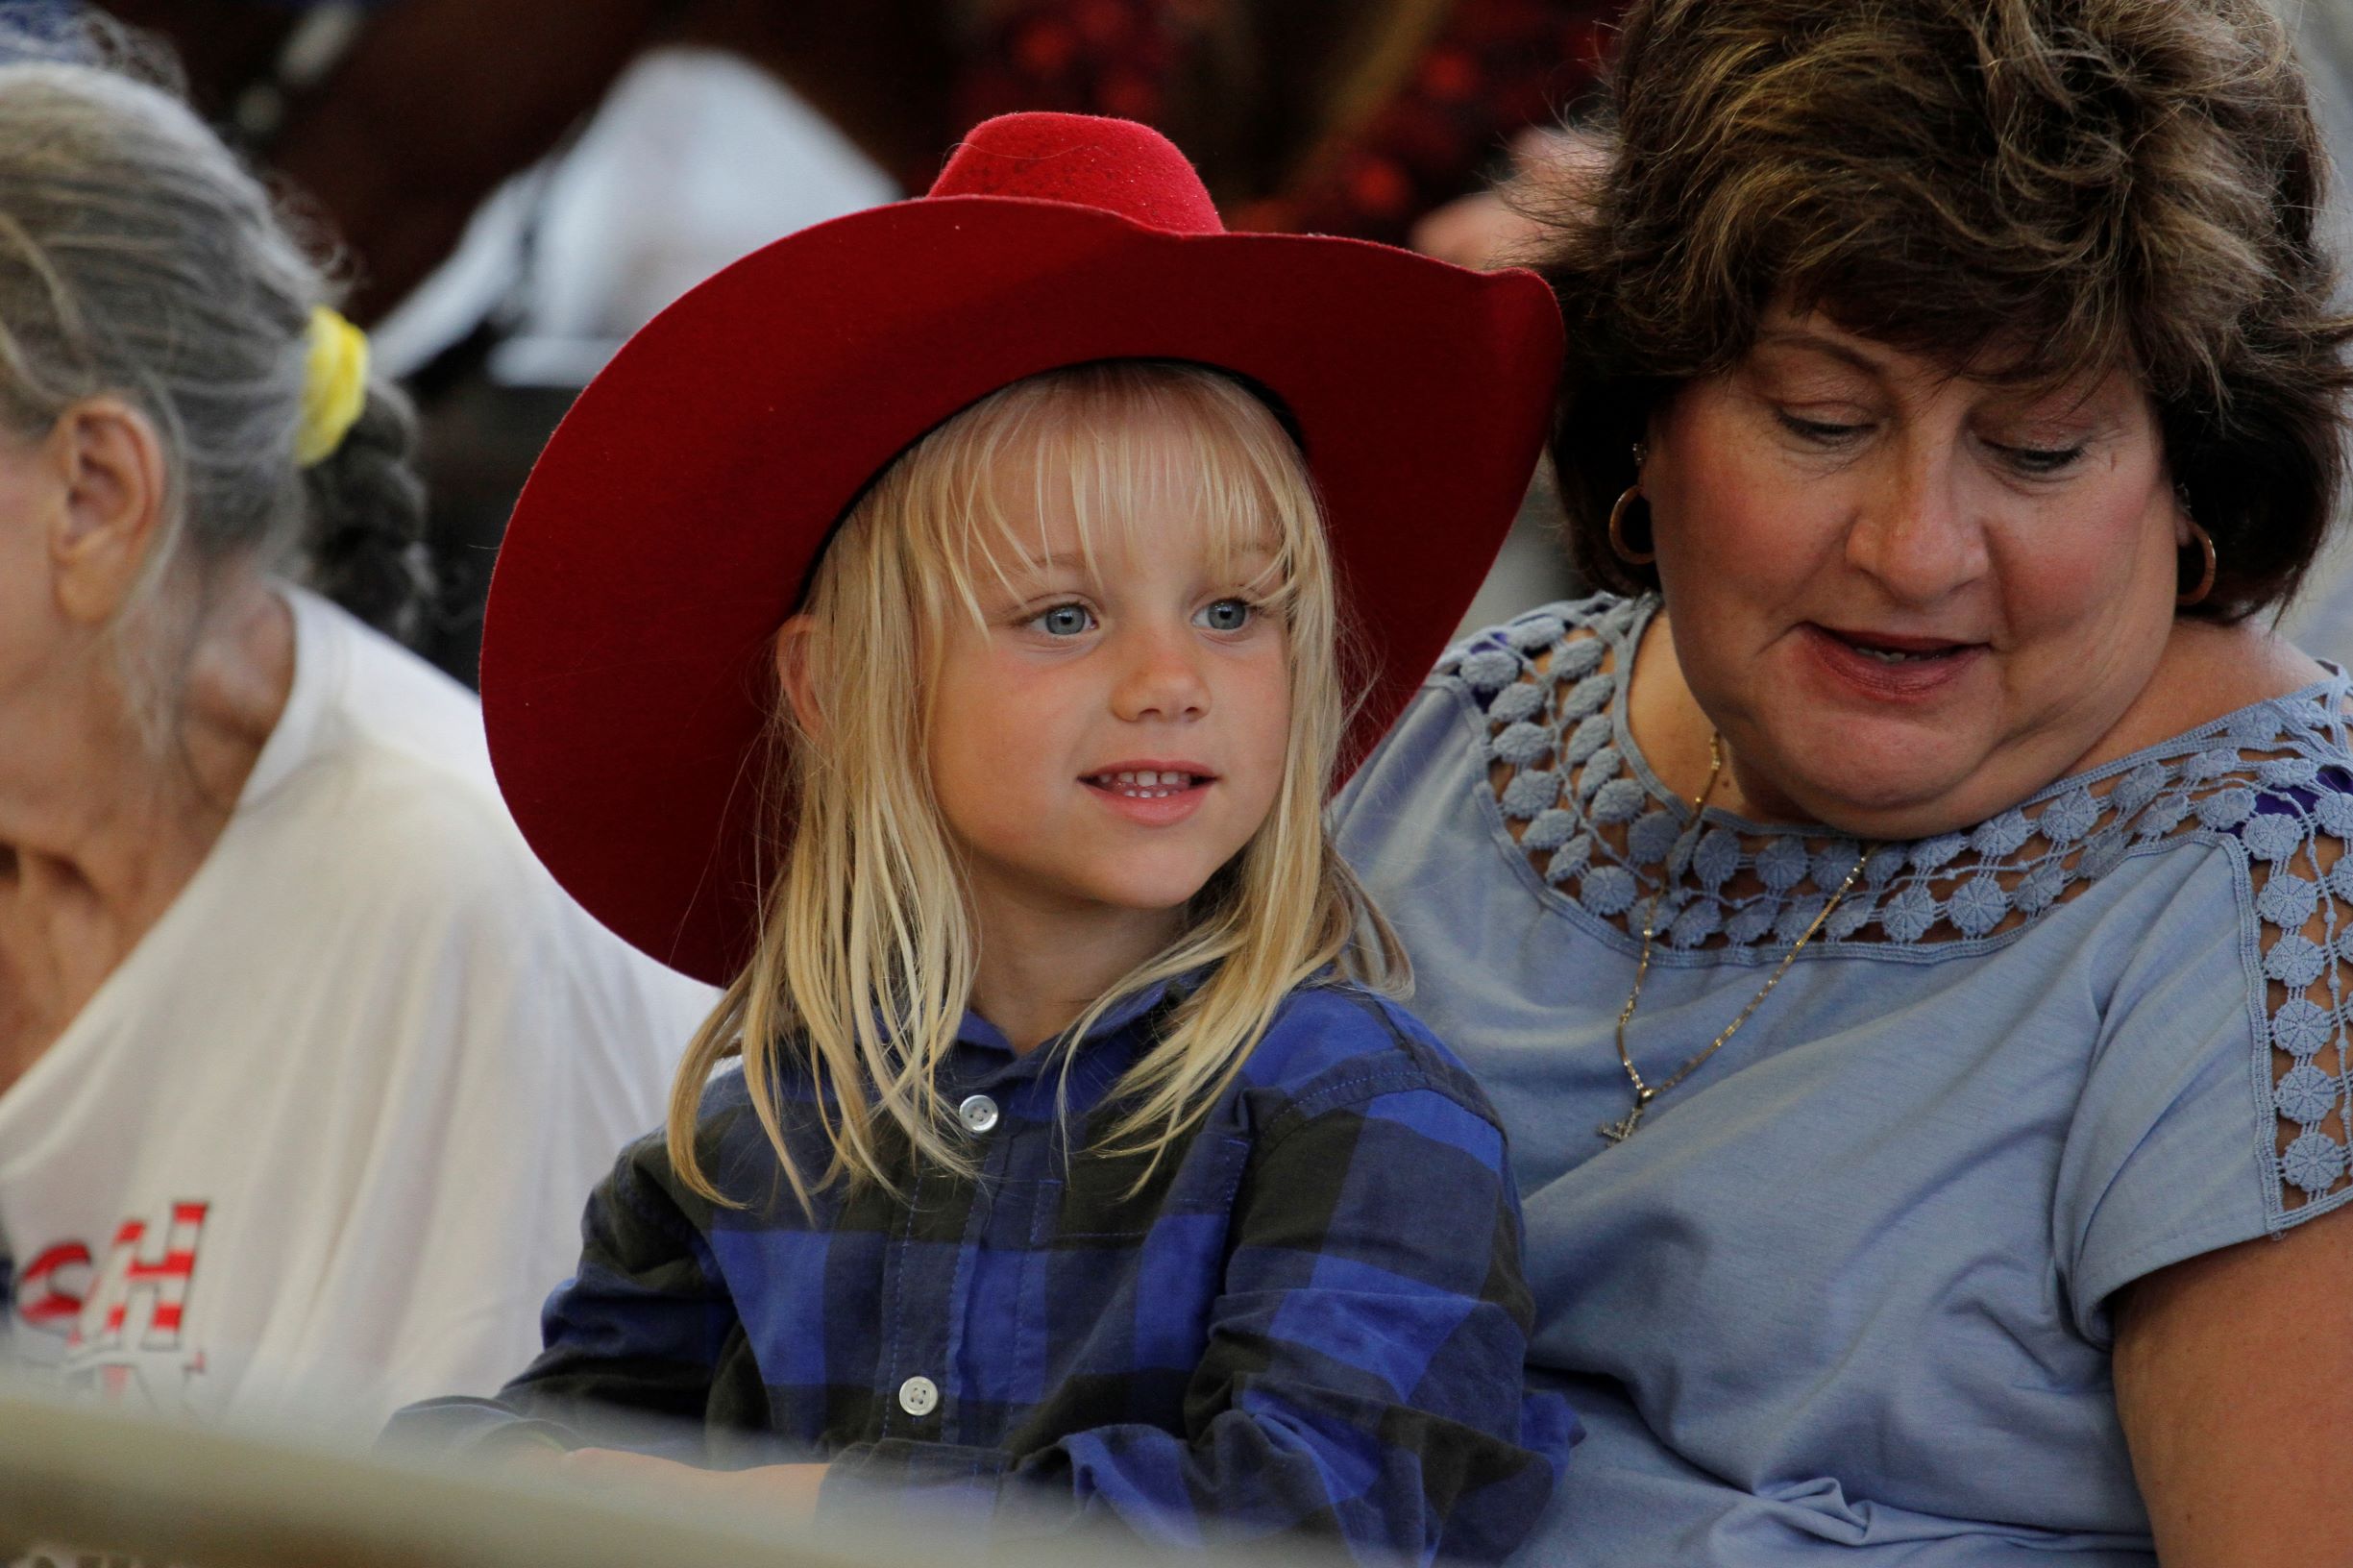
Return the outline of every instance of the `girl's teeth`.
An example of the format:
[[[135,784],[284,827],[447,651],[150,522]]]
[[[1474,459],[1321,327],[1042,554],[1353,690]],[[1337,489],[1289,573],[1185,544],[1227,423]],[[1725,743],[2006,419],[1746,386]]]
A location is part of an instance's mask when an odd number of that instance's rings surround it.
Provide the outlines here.
[[[1131,798],[1165,798],[1192,785],[1191,775],[1168,772],[1144,770],[1119,772],[1099,776],[1099,782]]]

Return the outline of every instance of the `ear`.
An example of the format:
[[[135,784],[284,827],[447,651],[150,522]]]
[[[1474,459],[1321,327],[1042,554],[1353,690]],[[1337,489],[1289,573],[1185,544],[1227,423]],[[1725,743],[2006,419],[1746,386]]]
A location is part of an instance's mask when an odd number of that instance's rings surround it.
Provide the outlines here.
[[[166,474],[162,443],[150,419],[119,398],[94,398],[72,405],[59,418],[42,446],[62,485],[62,502],[50,529],[49,548],[59,606],[69,618],[90,626],[110,621],[126,601],[163,516]]]
[[[805,733],[816,734],[821,727],[821,713],[816,698],[812,666],[812,649],[817,628],[813,617],[803,612],[790,617],[775,635],[774,659],[780,686],[797,723]]]

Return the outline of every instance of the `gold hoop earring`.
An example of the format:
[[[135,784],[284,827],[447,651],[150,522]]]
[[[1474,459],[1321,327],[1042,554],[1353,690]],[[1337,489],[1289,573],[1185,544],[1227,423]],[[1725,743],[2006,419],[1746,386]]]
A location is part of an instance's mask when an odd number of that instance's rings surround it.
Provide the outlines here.
[[[1637,551],[1627,544],[1623,527],[1626,514],[1632,503],[1643,497],[1639,483],[1625,490],[1614,503],[1607,524],[1607,537],[1611,549],[1621,561],[1631,566],[1645,566],[1656,561],[1655,551]]]
[[[2191,607],[2201,602],[2211,594],[2217,578],[2218,561],[2217,548],[2209,532],[2192,519],[2188,524],[2202,553],[2202,571],[2196,585],[2191,590],[2176,592],[2176,608]]]

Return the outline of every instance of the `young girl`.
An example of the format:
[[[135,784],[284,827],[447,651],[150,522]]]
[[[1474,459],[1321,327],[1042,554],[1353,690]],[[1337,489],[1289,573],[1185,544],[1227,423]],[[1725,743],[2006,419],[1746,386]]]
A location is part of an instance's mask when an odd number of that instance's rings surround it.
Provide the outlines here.
[[[401,1427],[447,1441],[594,1445],[572,1469],[648,1471],[653,1451],[734,1474],[699,1482],[817,1506],[906,1490],[1001,1520],[1106,1516],[1164,1546],[1315,1531],[1388,1557],[1501,1557],[1534,1522],[1570,1439],[1565,1409],[1523,1397],[1517,1202],[1492,1112],[1450,1054],[1376,989],[1403,980],[1402,958],[1324,837],[1321,807],[1341,761],[1362,753],[1447,636],[1507,527],[1538,435],[1559,335],[1549,299],[1521,275],[1480,276],[1353,241],[1226,234],[1176,150],[1126,122],[1028,114],[981,126],[926,197],[797,234],[704,286],[643,333],[581,400],[526,493],[494,588],[483,667],[495,758],[532,841],[576,894],[639,944],[729,986],[679,1075],[667,1134],[634,1145],[590,1205],[580,1271],[550,1303],[546,1352],[499,1400],[419,1407]],[[1361,663],[1341,664],[1343,583]]]

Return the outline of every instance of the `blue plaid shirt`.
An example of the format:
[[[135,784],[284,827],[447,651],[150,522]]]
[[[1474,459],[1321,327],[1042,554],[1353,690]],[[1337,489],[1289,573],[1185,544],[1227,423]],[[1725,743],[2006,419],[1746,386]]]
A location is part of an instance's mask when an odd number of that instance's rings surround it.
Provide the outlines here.
[[[1499,1559],[1533,1527],[1576,1433],[1564,1405],[1525,1391],[1521,1371],[1532,1305],[1520,1269],[1521,1218],[1495,1114],[1458,1062],[1403,1010],[1353,988],[1317,985],[1293,993],[1230,1090],[1137,1192],[1141,1160],[1067,1153],[1056,1115],[1060,1054],[1015,1055],[997,1030],[969,1015],[940,1080],[982,1164],[977,1183],[906,1166],[904,1202],[869,1186],[821,1191],[812,1223],[788,1192],[737,1070],[707,1090],[699,1136],[706,1170],[742,1210],[709,1205],[677,1182],[658,1135],[631,1146],[588,1206],[580,1269],[548,1303],[545,1353],[494,1401],[435,1401],[396,1417],[392,1437],[453,1446],[530,1436],[640,1449],[722,1467],[821,1455],[829,1463],[819,1509],[882,1490],[1016,1530],[1108,1516],[1158,1546],[1191,1547],[1294,1531],[1337,1537],[1363,1557]],[[1105,1091],[1152,1044],[1172,999],[1155,990],[1115,1008],[1074,1054],[1066,1089],[1071,1121],[1091,1140],[1117,1112]],[[806,1079],[782,1092],[788,1145],[805,1171],[827,1159]]]

